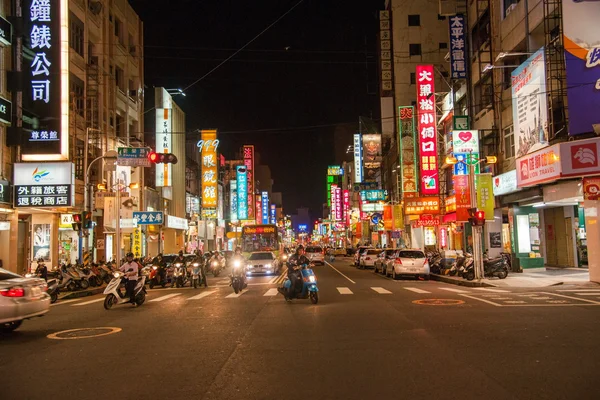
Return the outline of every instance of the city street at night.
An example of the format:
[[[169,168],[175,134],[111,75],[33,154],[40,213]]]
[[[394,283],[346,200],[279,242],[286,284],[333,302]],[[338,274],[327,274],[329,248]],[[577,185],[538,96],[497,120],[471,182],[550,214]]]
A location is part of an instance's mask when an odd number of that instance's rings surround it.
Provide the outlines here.
[[[58,301],[43,318],[26,321],[20,329],[0,340],[2,397],[8,399],[53,398],[70,399],[93,398],[247,399],[304,398],[331,399],[401,398],[572,399],[592,398],[597,370],[597,339],[600,334],[600,287],[565,285],[535,289],[475,288],[450,285],[434,281],[394,280],[351,266],[351,258],[340,257],[332,264],[314,267],[319,286],[319,304],[313,305],[307,300],[294,300],[289,304],[275,291],[279,277],[255,277],[238,297],[228,285],[228,278],[210,278],[208,289],[149,289],[146,303],[137,308],[125,305],[103,310],[103,295]]]

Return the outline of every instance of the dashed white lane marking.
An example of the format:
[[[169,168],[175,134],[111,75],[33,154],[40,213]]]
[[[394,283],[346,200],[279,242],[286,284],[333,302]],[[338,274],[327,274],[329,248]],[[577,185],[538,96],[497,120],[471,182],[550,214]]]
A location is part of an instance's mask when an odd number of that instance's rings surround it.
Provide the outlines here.
[[[165,295],[151,300],[148,301],[151,302],[159,302],[181,295],[181,293],[174,293],[172,294]]]
[[[213,294],[217,292],[215,291],[207,291],[191,297],[186,300],[195,300],[203,298]]]
[[[462,289],[445,288],[439,288],[439,289],[453,292],[458,293],[469,293],[468,291],[460,290]]]
[[[263,296],[274,296],[278,294],[277,288],[271,288],[264,293]]]
[[[232,293],[226,296],[226,298],[237,298],[241,296],[242,295],[247,292],[247,290],[243,290],[245,291],[242,291],[236,294],[234,293]]]
[[[391,294],[392,292],[385,289],[381,287],[371,287],[371,289],[380,294]]]
[[[60,300],[57,301],[59,302],[50,305],[51,307],[53,306],[57,306],[61,305],[66,304],[77,301],[78,301],[82,300],[78,298],[78,299]]]
[[[338,293],[344,295],[349,295],[354,293],[348,288],[346,287],[337,287]]]
[[[430,292],[425,290],[412,287],[404,287],[405,290],[408,290],[416,293],[423,294],[428,294],[432,292]]]
[[[92,300],[84,302],[71,305],[72,306],[81,306],[90,304],[102,301],[104,300],[104,296],[103,298],[97,299]]]
[[[482,287],[473,288],[476,290],[500,293],[510,293],[510,291],[505,290],[497,289]]]

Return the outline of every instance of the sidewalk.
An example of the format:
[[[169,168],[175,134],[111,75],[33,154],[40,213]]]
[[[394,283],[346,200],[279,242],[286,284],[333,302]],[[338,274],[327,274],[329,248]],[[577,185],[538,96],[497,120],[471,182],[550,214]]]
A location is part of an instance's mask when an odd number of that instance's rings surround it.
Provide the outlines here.
[[[432,279],[452,284],[463,286],[477,286],[518,288],[546,287],[566,284],[579,286],[581,285],[597,287],[599,284],[589,281],[589,274],[588,270],[582,269],[572,269],[537,268],[533,269],[527,269],[522,273],[511,272],[506,279],[492,278],[483,279],[481,282],[473,281],[470,282],[460,277],[431,274]]]

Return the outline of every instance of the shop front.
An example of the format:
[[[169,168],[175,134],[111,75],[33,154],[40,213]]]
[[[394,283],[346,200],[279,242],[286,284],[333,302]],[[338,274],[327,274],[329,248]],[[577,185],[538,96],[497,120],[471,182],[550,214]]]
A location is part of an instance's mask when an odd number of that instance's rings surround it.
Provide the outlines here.
[[[188,229],[188,219],[167,215],[165,219],[165,224],[163,230],[163,247],[164,245],[163,254],[173,254],[185,249],[185,243],[186,233]]]
[[[74,221],[73,218],[73,214],[67,213],[65,214],[60,214],[58,233],[58,264],[76,264],[80,256],[80,246],[81,242],[79,236],[79,232],[74,230],[72,225]]]

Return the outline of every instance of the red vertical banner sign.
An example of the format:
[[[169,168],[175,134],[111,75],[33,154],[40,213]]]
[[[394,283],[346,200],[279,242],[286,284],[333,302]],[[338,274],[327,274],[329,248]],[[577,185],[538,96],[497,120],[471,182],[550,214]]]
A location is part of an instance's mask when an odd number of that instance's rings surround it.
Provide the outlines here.
[[[256,218],[256,223],[260,225],[263,221],[262,208],[262,197],[261,195],[257,195],[255,196],[256,200],[255,206]]]
[[[350,199],[349,190],[343,190],[343,212],[345,221],[347,226],[351,225],[350,224]]]
[[[469,214],[468,210],[471,206],[471,202],[469,186],[469,175],[454,175],[453,178],[456,201],[456,222],[467,222],[469,218]]]
[[[434,74],[433,65],[417,65],[416,69],[417,89],[417,115],[419,138],[419,145],[420,183],[421,195],[439,195],[439,183],[437,155],[437,142],[435,108],[435,97]]]
[[[331,198],[331,220],[333,221],[337,220],[338,216],[338,211],[337,207],[338,203],[335,201],[337,185],[333,184],[332,184],[330,188]]]
[[[338,221],[342,220],[343,216],[342,195],[342,190],[340,187],[336,187],[335,194],[336,212],[336,216],[335,220]]]
[[[255,203],[254,172],[254,145],[243,145],[243,154],[244,164],[247,170],[246,174],[247,178],[247,188],[248,198],[247,202],[248,206],[248,220],[255,220]],[[258,220],[257,223],[261,223]]]
[[[389,231],[393,230],[393,218],[392,205],[384,205],[383,219],[384,221],[384,230]]]

